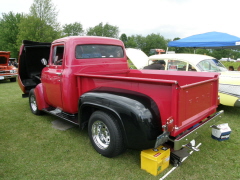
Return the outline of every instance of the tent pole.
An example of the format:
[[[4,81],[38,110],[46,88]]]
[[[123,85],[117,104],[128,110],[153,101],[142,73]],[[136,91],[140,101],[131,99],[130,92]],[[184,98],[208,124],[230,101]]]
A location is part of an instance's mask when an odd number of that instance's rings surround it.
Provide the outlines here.
[[[166,53],[167,55],[168,53],[168,48],[167,46]]]

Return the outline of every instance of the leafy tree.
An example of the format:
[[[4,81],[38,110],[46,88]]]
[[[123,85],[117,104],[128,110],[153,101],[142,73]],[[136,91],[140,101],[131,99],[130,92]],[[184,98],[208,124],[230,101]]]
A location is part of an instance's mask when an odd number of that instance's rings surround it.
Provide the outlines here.
[[[151,34],[146,36],[145,40],[145,44],[144,45],[141,49],[147,54],[149,54],[150,49],[162,49],[166,50],[167,46],[167,42],[164,38],[164,37],[159,34],[155,34],[153,33]]]
[[[195,53],[197,54],[210,55],[211,55],[211,51],[208,49],[196,49]]]
[[[126,48],[138,48],[138,46],[136,40],[135,41],[136,37],[133,35],[128,37],[126,42],[124,43]]]
[[[60,37],[60,33],[59,31],[55,31],[53,27],[52,26],[47,24],[46,22],[41,20],[40,18],[28,15],[21,21],[21,22],[19,25],[20,31],[18,37],[18,44],[21,44],[22,40],[26,39],[27,40],[37,41],[42,42],[51,42],[56,39]]]
[[[137,48],[136,37],[137,36],[133,35],[128,37],[127,36],[126,34],[122,34],[120,37],[120,40],[122,40],[125,46],[125,48]]]
[[[141,35],[136,35],[135,37],[135,41],[137,45],[137,48],[142,50],[143,52],[146,46],[146,37],[145,37]]]
[[[34,1],[30,8],[30,15],[36,17],[38,17],[41,21],[45,21],[46,24],[53,27],[55,31],[56,30],[59,30],[59,23],[57,21],[57,17],[58,13],[56,12],[56,8],[52,2],[50,1],[52,0],[34,0]]]
[[[23,39],[24,40],[25,39],[35,41],[50,42],[57,38],[61,37],[61,35],[60,26],[56,19],[57,19],[57,13],[55,9],[55,8],[51,2],[51,0],[34,0],[34,3],[31,5],[30,10],[30,14],[26,15],[25,16],[21,21],[19,25],[20,32],[19,32],[17,40],[18,45],[20,45]]]
[[[90,36],[102,36],[107,37],[118,38],[119,32],[119,28],[117,26],[113,26],[107,23],[104,26],[102,22],[101,23],[94,27],[91,27],[87,29],[87,33],[86,34]]]
[[[19,24],[23,16],[23,15],[19,13],[15,14],[12,12],[7,13],[9,14],[4,13],[2,14],[2,18],[0,18],[0,50],[7,51],[11,51],[11,56],[13,57],[17,57],[19,48],[17,45],[17,36],[19,32],[18,24]]]
[[[239,49],[237,50],[232,50],[232,59],[235,59],[240,58],[240,50]]]
[[[120,36],[120,39],[124,44],[126,48],[126,44],[128,40],[128,39],[127,35],[124,33]]]
[[[128,37],[124,34],[122,34],[120,38],[124,43],[126,48],[136,48],[141,49],[144,53],[148,55],[151,48],[152,49],[166,49],[167,47],[167,43],[171,40],[167,39],[163,39],[165,38],[159,34],[155,34],[153,33],[149,35],[148,35],[145,37],[141,35],[133,35]]]
[[[125,43],[125,47],[137,48],[142,50],[144,53],[148,55],[151,48],[152,49],[166,49],[168,40],[164,39],[164,37],[159,34],[155,34],[153,33],[149,35],[148,35],[145,37],[141,35],[133,35],[127,38],[127,41]],[[120,36],[123,37],[125,36]]]
[[[233,54],[233,51],[229,49],[215,49],[209,54],[212,56],[218,59],[225,58],[234,58],[231,56],[235,56]]]
[[[76,22],[75,23],[69,24],[65,24],[63,27],[63,35],[66,36],[76,36],[83,35],[84,31],[82,25],[80,23]]]

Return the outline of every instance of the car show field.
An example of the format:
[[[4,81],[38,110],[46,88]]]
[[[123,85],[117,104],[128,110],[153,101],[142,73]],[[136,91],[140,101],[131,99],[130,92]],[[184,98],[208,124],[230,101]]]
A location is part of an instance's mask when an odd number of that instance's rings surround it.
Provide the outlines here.
[[[28,100],[19,96],[21,92],[18,86],[17,82],[12,83],[9,81],[0,81],[0,93],[1,111],[0,115],[1,123],[0,129],[1,141],[0,164],[0,178],[4,180],[15,179],[98,179],[160,179],[166,172],[172,168],[171,165],[164,171],[156,177],[140,169],[140,151],[132,150],[128,150],[122,155],[112,159],[106,158],[98,154],[90,145],[90,141],[86,130],[81,131],[76,127],[63,131],[52,128],[52,123],[57,118],[46,114],[39,116],[33,115],[29,109]],[[195,152],[178,168],[167,177],[168,180],[185,179],[207,179],[210,177],[213,179],[240,179],[239,168],[240,168],[239,151],[240,140],[239,139],[240,134],[239,127],[239,109],[233,107],[221,106],[217,109],[226,111],[224,117],[219,123],[228,123],[232,130],[229,140],[220,142],[211,138],[211,128],[207,131],[199,138],[202,144],[199,152]]]

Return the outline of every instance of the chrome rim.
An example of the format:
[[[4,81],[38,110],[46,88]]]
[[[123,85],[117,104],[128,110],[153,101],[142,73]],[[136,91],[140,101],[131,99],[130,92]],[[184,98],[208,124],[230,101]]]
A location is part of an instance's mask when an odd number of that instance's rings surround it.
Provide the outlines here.
[[[101,121],[97,121],[93,123],[92,128],[92,136],[95,143],[99,148],[103,150],[108,148],[108,147],[110,143],[110,134],[108,129],[106,125]]]
[[[37,110],[37,106],[36,101],[34,96],[32,95],[30,98],[30,104],[33,111],[36,111]]]

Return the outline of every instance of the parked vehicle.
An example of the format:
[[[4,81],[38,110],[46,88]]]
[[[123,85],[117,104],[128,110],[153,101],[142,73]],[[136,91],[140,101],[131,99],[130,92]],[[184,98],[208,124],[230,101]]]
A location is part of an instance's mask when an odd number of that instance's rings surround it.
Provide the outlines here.
[[[216,72],[220,73],[219,80],[219,89],[220,103],[229,106],[240,107],[240,72],[234,71],[230,71],[219,61],[215,58],[210,56],[205,55],[193,54],[165,54],[155,55],[147,57],[140,53],[139,52],[140,50],[129,49],[132,54],[141,54],[142,59],[140,60],[140,55],[136,58],[132,55],[132,62],[140,69],[156,60],[164,60],[166,64],[165,66],[165,70],[172,71],[188,71],[195,72],[193,71],[200,72]],[[139,60],[140,61],[142,62],[138,64]],[[134,58],[138,60],[136,60],[135,62]]]
[[[150,55],[160,54],[165,52],[165,50],[163,49],[150,49],[149,54]]]
[[[5,80],[10,79],[11,82],[16,82],[17,72],[17,68],[10,64],[9,65],[10,59],[10,52],[6,51],[0,51],[0,80]]]
[[[189,142],[197,137],[205,127],[209,129],[209,126],[215,123],[223,115],[223,111],[216,112],[218,104],[218,73],[169,72],[135,70],[129,69],[123,42],[112,38],[80,36],[76,37],[72,36],[56,40],[51,43],[44,43],[24,41],[20,49],[19,64],[19,85],[24,94],[23,97],[29,97],[29,102],[30,108],[33,114],[38,115],[42,112],[46,112],[75,124],[82,128],[87,127],[90,139],[93,146],[97,152],[107,157],[113,157],[118,155],[123,152],[126,148],[141,149],[153,148],[165,143],[169,144],[173,150],[180,150],[183,146],[187,146],[191,148]]]

